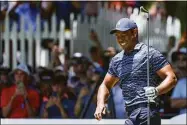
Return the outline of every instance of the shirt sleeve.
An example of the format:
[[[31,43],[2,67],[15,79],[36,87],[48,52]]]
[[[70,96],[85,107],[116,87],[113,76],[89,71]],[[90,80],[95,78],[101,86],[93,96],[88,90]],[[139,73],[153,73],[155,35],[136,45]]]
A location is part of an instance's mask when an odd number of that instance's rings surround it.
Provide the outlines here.
[[[180,98],[181,98],[181,90],[184,90],[181,88],[185,86],[181,86],[181,84],[182,83],[178,82],[173,91],[172,94],[171,98],[173,99]]]
[[[150,61],[152,65],[152,70],[155,72],[159,70],[165,66],[169,64],[169,63],[166,59],[162,53],[157,50],[154,49],[152,52],[152,56]]]
[[[6,106],[9,102],[9,98],[6,96],[8,96],[7,91],[7,89],[3,89],[1,94],[0,107],[2,108]]]
[[[117,74],[116,68],[115,67],[114,58],[112,58],[112,60],[110,62],[108,72],[110,74],[113,76],[118,77]]]
[[[33,92],[32,98],[29,99],[29,103],[30,102],[32,107],[37,110],[38,110],[38,109],[40,106],[40,98],[38,92],[37,92],[33,90],[32,94]]]

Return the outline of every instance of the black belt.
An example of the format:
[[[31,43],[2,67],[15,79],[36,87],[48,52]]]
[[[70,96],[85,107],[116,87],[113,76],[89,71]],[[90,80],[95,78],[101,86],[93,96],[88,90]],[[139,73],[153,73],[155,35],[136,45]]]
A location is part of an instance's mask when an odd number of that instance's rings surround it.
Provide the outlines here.
[[[136,104],[131,106],[126,106],[126,111],[129,113],[127,114],[131,114],[133,110],[140,108],[147,108],[148,106],[148,104],[146,103],[138,103],[140,104]],[[150,110],[151,109],[159,110],[159,106],[154,103],[150,103],[149,108],[150,106]]]

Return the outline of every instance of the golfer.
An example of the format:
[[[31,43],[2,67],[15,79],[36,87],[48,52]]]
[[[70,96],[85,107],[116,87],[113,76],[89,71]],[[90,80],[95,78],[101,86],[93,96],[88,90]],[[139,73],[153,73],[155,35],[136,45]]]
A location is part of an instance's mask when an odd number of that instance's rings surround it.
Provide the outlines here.
[[[138,30],[137,26],[135,22],[127,18],[121,18],[117,23],[115,28],[110,33],[115,35],[118,43],[123,50],[113,57],[110,63],[108,71],[102,83],[99,88],[97,98],[97,105],[96,110],[94,115],[97,120],[101,120],[103,115],[106,111],[105,104],[109,95],[110,90],[115,84],[119,82],[121,87],[124,100],[128,117],[125,121],[125,125],[147,125],[148,121],[148,117],[150,117],[150,125],[161,125],[161,119],[159,113],[159,103],[158,105],[159,96],[166,93],[172,89],[176,84],[177,79],[175,75],[171,66],[163,55],[157,50],[151,47],[149,49],[149,75],[150,73],[149,84],[151,86],[147,86],[147,60],[148,62],[147,54],[148,46],[143,43],[139,42],[138,37]],[[148,101],[150,101],[148,109]]]

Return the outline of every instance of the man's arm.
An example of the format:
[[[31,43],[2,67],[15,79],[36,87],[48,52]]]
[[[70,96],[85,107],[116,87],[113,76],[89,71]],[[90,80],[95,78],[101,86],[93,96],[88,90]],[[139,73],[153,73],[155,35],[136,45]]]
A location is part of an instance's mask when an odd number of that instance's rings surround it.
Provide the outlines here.
[[[107,73],[102,83],[99,88],[97,96],[97,107],[94,115],[96,119],[100,120],[102,118],[102,114],[105,114],[106,109],[105,106],[105,102],[107,101],[109,94],[109,93],[111,89],[119,80],[119,78],[113,76]]]
[[[172,89],[176,84],[177,83],[177,79],[175,74],[171,66],[172,65],[167,64],[169,65],[164,66],[164,67],[157,71],[157,74],[163,79],[162,83],[158,86],[156,88],[158,91],[158,95],[161,95],[166,93]]]
[[[99,88],[97,98],[97,104],[103,104],[107,101],[109,94],[109,93],[111,89],[119,80],[119,78],[113,76],[107,73],[102,83]]]
[[[23,97],[24,95],[24,100],[27,112],[28,112],[28,117],[30,118],[34,118],[35,117],[37,113],[37,109],[39,108],[40,103],[39,99],[40,101],[39,96],[39,94],[37,92],[33,93],[35,92],[31,93],[34,94],[29,96],[26,90],[24,90],[23,95],[24,93]],[[31,96],[33,97],[30,97]]]
[[[8,105],[2,108],[2,113],[3,117],[7,118],[11,111],[12,107],[13,100],[14,100],[16,96],[13,95],[11,98],[11,99],[8,104]]]
[[[28,114],[29,119],[30,118],[34,118],[36,114],[36,110],[33,108],[32,108],[31,104],[30,104],[28,99],[25,99],[25,103]]]
[[[171,99],[171,107],[174,108],[187,108],[187,99],[185,98],[183,99]]]

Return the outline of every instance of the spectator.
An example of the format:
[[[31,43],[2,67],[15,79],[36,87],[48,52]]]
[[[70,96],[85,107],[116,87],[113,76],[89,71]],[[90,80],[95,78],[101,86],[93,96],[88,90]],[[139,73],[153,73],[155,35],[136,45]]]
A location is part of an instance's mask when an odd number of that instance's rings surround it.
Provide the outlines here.
[[[1,90],[5,87],[7,87],[11,84],[9,83],[10,81],[8,75],[9,74],[11,70],[8,68],[4,67],[0,67],[0,92],[1,94]]]
[[[97,2],[95,1],[88,1],[84,3],[84,6],[82,11],[83,17],[84,19],[85,17],[83,16],[88,16],[88,20],[89,24],[91,21],[91,17],[95,17],[95,20],[94,20],[96,23],[96,19],[98,15],[98,9],[99,11],[98,4],[98,0]]]
[[[166,14],[167,12],[166,11],[165,2],[161,1],[155,1],[157,2],[153,2],[150,9],[150,15],[152,19],[153,17],[153,19],[157,17],[159,15],[160,15],[162,20],[166,18]]]
[[[121,11],[124,6],[125,6],[125,2],[123,1],[110,1],[109,3],[109,7],[118,11]],[[127,3],[127,2],[126,1],[126,3]]]
[[[109,63],[111,59],[116,53],[116,51],[114,47],[109,47],[104,51],[103,60],[104,64],[103,68],[105,72],[107,72],[109,67]]]
[[[80,117],[82,114],[84,110],[84,107],[85,109],[90,98],[91,94],[93,94],[94,88],[95,88],[97,84],[100,84],[100,82],[103,71],[101,68],[95,67],[93,66],[95,65],[90,65],[87,71],[87,78],[89,79],[87,83],[88,83],[87,86],[83,87],[80,91],[80,95],[79,93],[75,108],[75,115],[78,117]],[[94,95],[87,110],[84,118],[91,119],[89,118],[94,118],[93,114],[95,110],[96,106],[96,96],[97,90],[95,93],[94,91]]]
[[[54,7],[54,2],[50,1],[46,1],[42,0],[40,5],[41,9],[41,17],[44,19],[48,19],[46,20],[50,21],[50,19],[53,13],[55,8],[54,9],[55,5]]]
[[[79,95],[79,93],[82,87],[86,86],[87,84],[88,78],[86,76],[86,72],[88,68],[90,61],[80,53],[75,53],[73,59],[72,57],[71,64],[72,68],[69,68],[73,70],[71,71],[70,72],[68,82],[68,86],[72,88],[73,89],[74,89],[75,94],[78,95]]]
[[[178,55],[177,65],[179,69],[183,71],[182,75],[180,76],[177,84],[173,91],[171,99],[171,106],[174,108],[179,108],[180,110],[180,114],[185,113],[187,113],[187,109],[186,111],[187,105],[187,92],[186,94],[187,78],[187,52],[183,53],[180,51]]]
[[[66,87],[66,83],[67,81],[66,77],[61,74],[59,74],[55,76],[55,79],[52,85],[52,93],[48,100],[48,101],[42,103],[41,110],[41,116],[45,118],[74,118],[74,111],[73,111],[75,103],[75,97],[68,87]]]
[[[10,73],[10,69],[5,67],[0,67],[0,97],[1,95],[1,91],[5,88],[10,86],[12,84],[9,83],[10,81],[8,77],[9,71]],[[0,119],[2,116],[2,111],[0,106]]]
[[[183,52],[179,51],[180,52],[173,52],[172,57],[172,65],[174,68],[174,70],[178,78],[179,79],[186,76],[187,71],[186,70],[186,66],[185,68],[186,64],[186,61],[185,63],[186,58],[185,54]],[[181,48],[180,50],[182,50]]]
[[[68,29],[70,29],[70,14],[72,6],[70,2],[71,1],[57,1],[54,3],[56,10],[55,8],[57,19],[57,25],[59,29],[60,25],[60,21],[63,20],[64,20],[65,24],[65,28]]]
[[[0,1],[0,21],[5,19],[6,14],[9,4],[9,2],[7,1]]]
[[[99,40],[97,33],[92,29],[90,32],[90,36],[89,36],[91,40],[92,40],[95,45],[96,46],[92,46],[89,51],[92,61],[92,62],[97,63],[102,67],[104,66],[102,57],[103,53],[103,48],[100,41]]]
[[[13,1],[15,2],[10,2],[10,4],[8,10],[8,14],[10,15],[11,19],[14,19],[11,21],[18,21],[18,30],[20,29],[21,17],[23,17],[25,22],[24,29],[27,30],[28,30],[29,26],[29,23],[31,23],[34,31],[36,30],[36,22],[37,14],[39,14],[40,10],[40,2],[32,1],[27,2],[23,1]],[[43,21],[40,22],[43,24]]]
[[[36,116],[40,103],[39,98],[39,94],[34,90],[28,87],[29,83],[28,82],[30,77],[30,73],[26,65],[24,64],[20,64],[14,71],[14,79],[15,77],[14,84],[10,88],[6,88],[2,90],[1,100],[1,104],[0,106],[2,109],[2,111],[3,117],[8,118],[32,118]]]
[[[187,95],[186,90],[187,92],[186,88],[187,84],[187,77],[185,77],[180,79],[179,79],[176,86],[173,91],[171,99],[171,106],[172,108],[176,108],[180,109],[180,114],[187,113]]]
[[[43,69],[40,73],[39,71],[39,75],[38,73],[40,81],[39,82],[40,89],[42,101],[44,102],[48,101],[48,99],[52,92],[51,88],[51,84],[53,83],[54,78],[54,74],[52,70],[47,69]]]
[[[41,46],[46,49],[48,49],[51,53],[51,57],[52,55],[51,60],[52,60],[50,66],[48,67],[53,68],[54,68],[54,67],[62,65],[63,62],[61,61],[59,56],[62,54],[64,54],[64,49],[59,47],[58,44],[54,43],[53,39],[46,39],[42,41]]]

